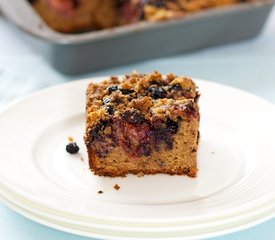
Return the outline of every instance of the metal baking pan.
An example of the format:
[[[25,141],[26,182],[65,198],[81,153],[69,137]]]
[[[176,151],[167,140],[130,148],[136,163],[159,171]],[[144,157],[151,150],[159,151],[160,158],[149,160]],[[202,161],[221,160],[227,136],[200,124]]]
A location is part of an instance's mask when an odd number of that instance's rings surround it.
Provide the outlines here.
[[[0,6],[4,14],[29,35],[31,40],[31,44],[38,47],[56,69],[66,74],[78,74],[113,66],[129,63],[145,59],[153,58],[175,54],[240,40],[250,38],[257,35],[261,30],[273,6],[275,0],[258,1],[247,3],[236,4],[231,6],[202,11],[191,14],[182,19],[156,23],[148,22],[142,22],[126,26],[118,27],[111,29],[78,34],[64,34],[56,32],[48,27],[45,23],[26,0],[0,0]]]

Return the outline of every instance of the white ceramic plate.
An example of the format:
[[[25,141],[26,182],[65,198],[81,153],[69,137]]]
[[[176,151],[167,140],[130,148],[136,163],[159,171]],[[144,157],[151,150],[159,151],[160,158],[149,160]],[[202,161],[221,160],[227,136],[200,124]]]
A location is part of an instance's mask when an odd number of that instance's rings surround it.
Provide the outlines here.
[[[103,236],[107,232],[111,233],[107,237],[134,237],[139,232],[143,238],[155,238],[164,237],[168,238],[199,237],[208,236],[235,230],[273,216],[275,195],[274,181],[275,153],[275,108],[270,104],[256,97],[233,88],[196,79],[202,94],[200,101],[201,111],[201,138],[199,152],[199,173],[196,179],[180,176],[168,176],[164,175],[146,176],[141,178],[131,175],[126,178],[108,178],[96,177],[89,171],[83,137],[85,121],[85,89],[89,80],[84,80],[65,84],[39,92],[13,104],[4,110],[0,116],[1,129],[0,188],[3,199],[16,209],[29,217],[44,219],[43,223],[68,231],[90,236]],[[79,155],[69,155],[65,150],[68,135],[74,137],[81,149]],[[112,187],[117,183],[121,187],[118,192]],[[97,194],[100,189],[104,194]],[[91,79],[96,82],[101,79]]]

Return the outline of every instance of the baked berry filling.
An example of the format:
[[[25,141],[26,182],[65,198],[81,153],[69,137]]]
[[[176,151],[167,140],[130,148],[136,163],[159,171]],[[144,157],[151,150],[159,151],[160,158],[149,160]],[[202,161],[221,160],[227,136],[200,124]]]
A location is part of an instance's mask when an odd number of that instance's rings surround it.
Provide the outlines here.
[[[89,143],[93,146],[96,154],[101,157],[105,158],[112,149],[118,146],[122,148],[125,152],[127,154],[133,157],[150,156],[152,151],[159,151],[163,145],[167,149],[173,149],[173,135],[178,132],[179,125],[182,121],[181,117],[176,121],[175,121],[168,118],[164,120],[162,119],[156,119],[151,123],[144,118],[144,116],[136,111],[131,112],[126,110],[119,118],[114,118],[106,122],[102,121],[95,126],[89,135],[90,135]]]
[[[76,8],[78,8],[81,3],[81,0],[47,0],[48,3],[52,8],[53,9],[60,12],[69,14],[73,12]]]
[[[143,1],[122,0],[121,0],[118,1],[118,6],[119,14],[120,18],[126,23],[132,23],[137,22],[142,19],[143,19],[143,8],[144,4]]]
[[[166,6],[166,1],[164,0],[118,0],[118,5],[119,15],[123,22],[130,23],[137,22],[144,19],[144,7],[145,5],[149,5],[153,6],[157,8],[164,7]]]

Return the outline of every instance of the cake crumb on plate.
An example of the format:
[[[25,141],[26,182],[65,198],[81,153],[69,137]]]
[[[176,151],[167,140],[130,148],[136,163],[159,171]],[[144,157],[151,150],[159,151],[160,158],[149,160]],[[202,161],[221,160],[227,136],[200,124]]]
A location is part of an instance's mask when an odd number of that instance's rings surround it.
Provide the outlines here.
[[[120,188],[121,187],[117,184],[115,184],[114,187],[114,189],[118,191]]]

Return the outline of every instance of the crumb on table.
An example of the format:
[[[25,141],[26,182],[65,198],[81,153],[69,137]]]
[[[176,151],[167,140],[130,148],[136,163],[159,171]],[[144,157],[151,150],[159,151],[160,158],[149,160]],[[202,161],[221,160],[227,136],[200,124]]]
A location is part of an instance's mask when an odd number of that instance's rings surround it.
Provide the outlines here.
[[[114,187],[114,189],[118,191],[120,188],[121,187],[117,184],[115,184]]]
[[[142,172],[140,172],[136,175],[139,177],[143,177],[144,175],[144,173]]]
[[[69,136],[68,139],[69,142],[74,142],[74,138]]]
[[[104,191],[100,190],[99,189],[98,194],[103,194],[103,192]]]

